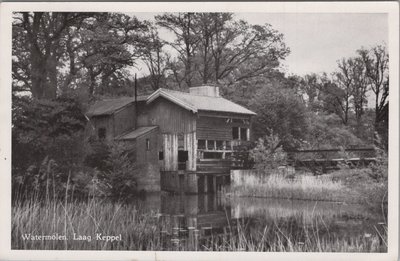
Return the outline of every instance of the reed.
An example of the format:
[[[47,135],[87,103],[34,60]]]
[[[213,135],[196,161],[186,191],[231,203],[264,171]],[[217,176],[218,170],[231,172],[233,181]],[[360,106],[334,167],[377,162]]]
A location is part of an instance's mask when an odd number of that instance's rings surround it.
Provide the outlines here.
[[[90,198],[86,201],[50,200],[45,202],[33,201],[15,203],[12,209],[12,249],[69,250],[135,250],[206,251],[270,251],[329,252],[381,252],[387,250],[387,226],[383,224],[375,227],[376,232],[370,235],[357,234],[344,236],[334,233],[330,234],[331,224],[317,215],[312,216],[312,222],[305,222],[305,217],[301,215],[295,215],[289,218],[273,217],[273,222],[266,225],[256,223],[251,225],[242,220],[231,221],[231,228],[225,233],[219,233],[205,239],[200,236],[193,244],[187,244],[191,239],[186,237],[175,239],[173,231],[175,225],[165,220],[161,219],[159,213],[143,211],[131,204],[113,203],[112,201]],[[69,240],[24,240],[22,236],[28,233],[35,235],[65,235]],[[108,242],[95,240],[95,233],[101,233],[105,235],[121,235],[121,241]],[[72,240],[75,232],[76,236],[92,236],[91,240]]]
[[[305,175],[292,179],[288,179],[281,175],[273,174],[264,177],[250,176],[244,180],[244,182],[239,185],[232,184],[231,188],[231,192],[237,196],[249,196],[275,198],[293,199],[314,200],[320,200],[339,201],[344,199],[343,193],[346,189],[340,181],[332,181],[332,178],[321,176],[317,177]]]

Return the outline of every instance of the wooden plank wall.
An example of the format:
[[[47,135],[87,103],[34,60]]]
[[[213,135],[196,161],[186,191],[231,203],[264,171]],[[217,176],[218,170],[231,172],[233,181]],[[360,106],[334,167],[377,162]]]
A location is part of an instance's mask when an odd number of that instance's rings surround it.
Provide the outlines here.
[[[189,154],[188,161],[188,170],[196,170],[196,164],[197,143],[196,136],[196,114],[181,107],[163,98],[159,98],[148,105],[148,125],[157,125],[161,134],[162,140],[162,149],[164,152],[164,158],[161,169],[164,171],[178,171],[178,136],[183,134],[184,144],[184,150],[187,150]]]
[[[114,113],[114,137],[122,134],[126,132],[135,128],[135,110],[134,103],[130,105],[125,107],[121,109],[121,110]]]
[[[177,171],[178,169],[178,135],[176,134],[162,134],[163,140],[164,161],[164,165],[162,168],[163,171]]]
[[[163,139],[163,143],[164,159],[162,169],[164,171],[178,171],[178,134],[162,134]],[[191,171],[195,171],[196,169],[197,144],[196,132],[189,133],[183,134],[184,138],[183,150],[188,151],[188,160],[186,169]]]
[[[250,124],[240,123],[242,122],[227,122],[227,118],[233,117],[233,116],[226,115],[226,118],[220,117],[200,116],[197,120],[197,138],[207,140],[233,140],[232,133],[232,127],[236,127],[251,128]],[[247,117],[246,120],[250,123],[250,117]]]
[[[140,163],[150,162],[154,164],[158,165],[158,129],[155,129],[141,136],[136,139],[137,147],[137,161],[140,165]],[[150,143],[150,148],[148,151],[147,148],[146,143],[146,139],[149,139]]]
[[[137,123],[136,123],[138,127],[144,126],[148,126],[152,125],[149,123],[148,117],[148,113],[149,107],[150,106],[152,105],[146,105],[145,101],[140,101],[142,102],[138,102],[137,107],[138,108]]]
[[[190,133],[184,134],[184,150],[187,150],[188,152],[188,162],[186,168],[191,171],[196,171],[197,153],[197,145],[196,132],[194,132]]]
[[[222,118],[203,117],[199,117],[197,121],[197,138],[199,139],[210,140],[232,140],[232,128],[230,124],[226,122],[226,119]]]
[[[155,125],[159,126],[161,133],[190,133],[196,131],[196,116],[194,113],[183,108],[161,97],[152,102],[149,106],[148,115],[148,125]]]
[[[114,139],[114,132],[113,119],[112,115],[108,115],[104,116],[100,116],[92,117],[91,120],[95,128],[93,135],[97,138],[98,138],[98,129],[101,128],[105,128],[106,130],[106,140],[110,141]]]

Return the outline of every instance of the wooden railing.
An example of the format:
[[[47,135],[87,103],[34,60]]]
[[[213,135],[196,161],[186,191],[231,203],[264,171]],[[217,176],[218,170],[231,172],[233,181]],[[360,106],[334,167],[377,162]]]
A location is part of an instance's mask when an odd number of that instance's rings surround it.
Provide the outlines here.
[[[230,170],[233,169],[241,168],[242,164],[238,161],[227,159],[198,159],[197,162],[197,173],[200,174],[226,174],[230,173]]]

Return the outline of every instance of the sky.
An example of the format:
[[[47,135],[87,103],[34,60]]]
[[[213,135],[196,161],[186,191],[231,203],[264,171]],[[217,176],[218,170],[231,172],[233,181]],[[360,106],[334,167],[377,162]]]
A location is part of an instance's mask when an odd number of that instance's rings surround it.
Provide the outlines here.
[[[288,75],[292,74],[303,75],[309,73],[317,73],[326,72],[329,74],[335,70],[338,60],[344,57],[351,57],[356,55],[356,50],[362,47],[369,48],[375,45],[388,43],[388,19],[387,14],[371,13],[264,13],[235,13],[236,19],[242,19],[252,24],[262,24],[269,23],[275,29],[284,34],[284,41],[291,51],[286,60],[282,62],[282,68]],[[141,19],[152,20],[157,13],[130,13]],[[170,38],[169,33],[163,30],[159,33],[162,38]]]

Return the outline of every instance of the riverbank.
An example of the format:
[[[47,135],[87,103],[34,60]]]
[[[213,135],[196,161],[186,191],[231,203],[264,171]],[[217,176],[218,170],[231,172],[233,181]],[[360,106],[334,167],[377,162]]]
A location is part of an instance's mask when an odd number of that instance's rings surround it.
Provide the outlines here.
[[[387,178],[378,179],[372,177],[368,169],[346,169],[332,172],[332,173],[319,176],[314,176],[310,173],[303,173],[299,175],[294,175],[288,176],[276,174],[264,175],[258,173],[254,174],[248,174],[238,182],[233,181],[230,188],[230,192],[232,196],[243,197],[260,197],[271,198],[292,199],[322,201],[329,201],[364,204],[379,207],[383,204],[387,204]]]

